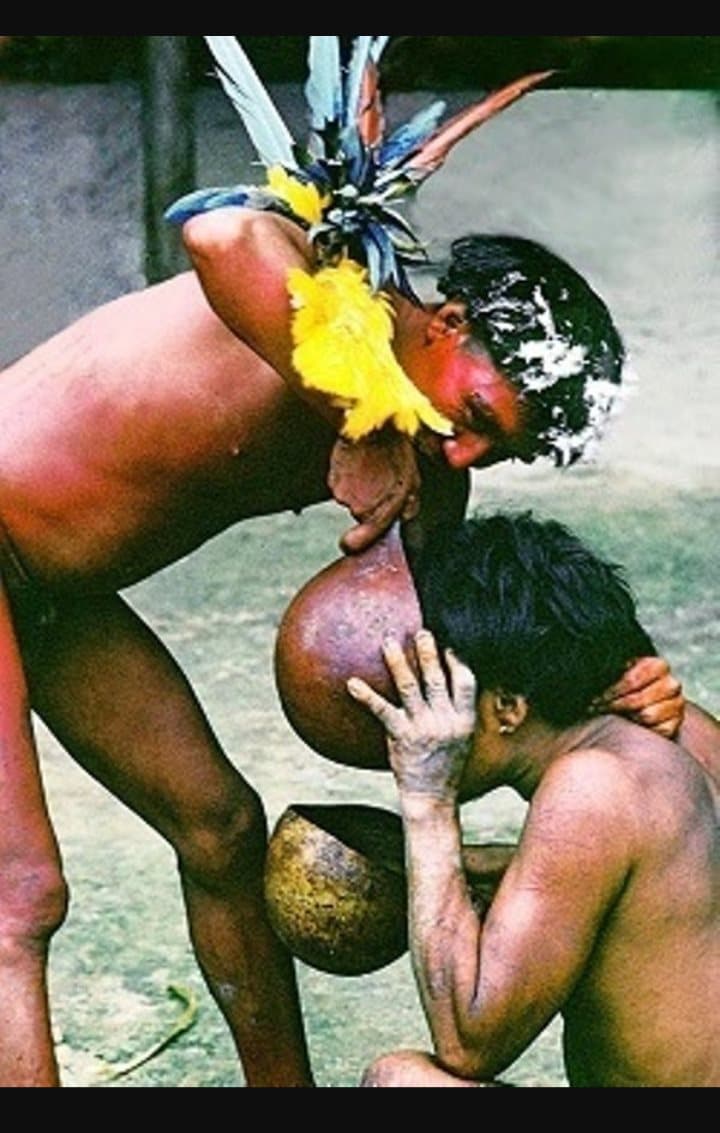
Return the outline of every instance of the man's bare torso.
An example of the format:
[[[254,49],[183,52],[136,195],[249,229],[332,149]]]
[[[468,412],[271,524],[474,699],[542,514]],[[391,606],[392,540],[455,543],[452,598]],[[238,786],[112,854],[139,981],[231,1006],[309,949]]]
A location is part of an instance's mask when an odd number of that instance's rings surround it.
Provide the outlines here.
[[[125,297],[89,315],[0,374],[0,516],[15,550],[31,575],[53,585],[115,590],[131,584],[181,557],[242,518],[302,508],[327,497],[326,474],[334,433],[271,369],[224,327],[208,306],[195,276],[189,273],[160,286]]]
[[[572,1086],[720,1086],[720,835],[713,793],[702,769],[689,755],[658,737],[618,720],[611,725],[618,742],[611,754],[629,783],[624,828],[639,849],[623,890],[603,925],[583,974],[564,1012],[566,1064]]]

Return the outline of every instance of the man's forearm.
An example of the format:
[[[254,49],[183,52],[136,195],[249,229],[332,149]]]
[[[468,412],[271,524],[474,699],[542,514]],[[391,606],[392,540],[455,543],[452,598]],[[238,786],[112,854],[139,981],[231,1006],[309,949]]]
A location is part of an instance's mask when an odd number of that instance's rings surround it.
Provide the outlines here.
[[[479,944],[481,923],[471,901],[465,878],[461,831],[458,814],[454,806],[423,796],[403,796],[401,791],[401,807],[405,831],[409,894],[409,933],[411,954],[418,988],[439,1059],[450,1069],[461,1075],[467,1071],[468,1061],[463,1039],[463,1020],[477,988]]]

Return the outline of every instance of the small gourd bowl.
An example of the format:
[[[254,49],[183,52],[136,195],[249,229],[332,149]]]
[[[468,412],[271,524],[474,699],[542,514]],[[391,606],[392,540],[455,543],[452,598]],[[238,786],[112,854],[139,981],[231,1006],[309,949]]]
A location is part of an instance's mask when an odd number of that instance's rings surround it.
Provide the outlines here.
[[[291,953],[309,967],[334,975],[352,977],[376,972],[400,958],[407,950],[407,898],[401,818],[381,808],[358,805],[296,805],[288,809],[278,823],[269,844],[266,871],[266,900],[272,927]]]

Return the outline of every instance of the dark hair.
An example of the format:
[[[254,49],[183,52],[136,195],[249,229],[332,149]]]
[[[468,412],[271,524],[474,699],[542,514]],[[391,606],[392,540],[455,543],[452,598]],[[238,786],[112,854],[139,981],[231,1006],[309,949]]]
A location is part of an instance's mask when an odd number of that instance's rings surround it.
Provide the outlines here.
[[[414,569],[425,623],[445,649],[449,647],[473,670],[480,689],[499,689],[526,697],[539,716],[552,725],[566,726],[585,718],[594,699],[611,687],[635,658],[656,655],[653,643],[636,619],[635,601],[619,567],[598,558],[562,525],[554,521],[539,522],[530,513],[469,519],[459,526],[435,532],[432,542]]]
[[[602,432],[617,396],[625,360],[624,346],[604,302],[572,267],[539,244],[521,237],[470,235],[456,241],[451,248],[451,262],[437,283],[442,295],[465,303],[473,336],[486,348],[495,365],[509,377],[521,394],[527,415],[527,432],[531,436],[529,456],[550,456],[559,465],[573,464]]]

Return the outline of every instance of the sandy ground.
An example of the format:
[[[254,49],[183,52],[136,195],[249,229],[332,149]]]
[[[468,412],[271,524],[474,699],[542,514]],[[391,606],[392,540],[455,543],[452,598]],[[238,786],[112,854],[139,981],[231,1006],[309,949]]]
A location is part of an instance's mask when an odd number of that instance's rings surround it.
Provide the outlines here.
[[[539,470],[493,470],[476,483],[476,498],[528,491],[596,503],[598,482],[648,501],[669,491],[717,499],[720,480],[718,349],[717,175],[720,146],[715,99],[698,93],[538,93],[470,140],[425,190],[415,211],[434,256],[441,256],[449,238],[469,230],[515,231],[544,241],[584,271],[612,306],[632,354],[638,383],[591,473],[563,479]],[[180,1009],[165,993],[169,984],[190,985],[202,1004],[199,1024],[177,1048],[119,1086],[240,1086],[228,1038],[199,985],[184,932],[171,855],[151,834],[75,770],[51,738],[38,731],[49,794],[75,896],[71,918],[54,950],[52,990],[66,1085],[102,1086],[105,1062],[124,1063],[168,1032]],[[9,361],[90,308],[142,284],[141,193],[138,96],[132,85],[67,89],[9,85],[0,89],[0,365]],[[226,748],[263,792],[273,819],[292,801],[367,800],[393,805],[388,780],[341,771],[316,759],[290,734],[275,700],[271,668],[273,633],[283,610],[297,588],[332,557],[344,519],[327,506],[298,521],[286,517],[247,525],[132,593],[132,601],[166,639],[189,673]],[[349,984],[300,971],[322,1085],[353,1086],[365,1062],[386,1045],[426,1042],[406,962],[379,975]],[[246,179],[246,152],[235,119],[214,91],[198,96],[199,185]],[[523,1085],[563,1085],[554,1031],[515,1075]],[[477,819],[478,833],[496,837],[513,832],[521,812],[503,793]],[[298,105],[296,89],[278,88],[277,98],[291,114]],[[707,545],[708,558],[718,563],[718,540]],[[238,562],[242,563],[242,592],[238,598]]]

